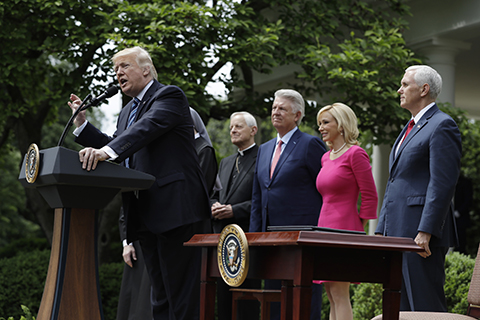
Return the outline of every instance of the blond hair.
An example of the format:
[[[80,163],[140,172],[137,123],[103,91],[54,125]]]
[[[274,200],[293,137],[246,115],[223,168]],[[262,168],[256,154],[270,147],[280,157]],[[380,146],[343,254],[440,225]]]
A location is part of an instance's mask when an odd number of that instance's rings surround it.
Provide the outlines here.
[[[352,145],[359,145],[357,139],[359,135],[358,124],[356,115],[350,107],[340,102],[336,102],[331,105],[324,106],[317,114],[317,122],[320,127],[320,118],[321,114],[325,112],[329,112],[336,121],[338,126],[338,130],[343,133],[344,138],[346,143]],[[331,142],[327,140],[327,144],[331,149]]]

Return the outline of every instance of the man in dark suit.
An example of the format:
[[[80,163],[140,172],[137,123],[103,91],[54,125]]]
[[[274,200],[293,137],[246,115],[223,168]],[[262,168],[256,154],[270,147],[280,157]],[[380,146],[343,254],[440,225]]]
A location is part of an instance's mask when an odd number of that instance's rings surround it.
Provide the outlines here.
[[[322,198],[316,188],[316,179],[321,167],[321,158],[326,150],[324,143],[318,138],[302,132],[297,128],[304,115],[304,99],[299,93],[293,90],[284,89],[276,91],[271,116],[272,122],[277,131],[277,137],[259,146],[253,187],[250,232],[265,232],[268,226],[297,225],[317,225],[322,202]],[[281,152],[276,165],[272,170],[272,166],[277,148]]]
[[[303,118],[305,109],[303,97],[296,91],[287,89],[275,91],[275,99],[272,106],[271,119],[273,125],[277,131],[277,137],[263,144],[259,147],[253,185],[250,232],[265,232],[268,226],[297,225],[317,225],[322,202],[322,198],[316,187],[316,179],[321,167],[321,159],[326,150],[324,143],[318,138],[302,132],[297,128]],[[314,285],[314,291],[312,297],[312,309],[321,305],[321,285]],[[312,312],[312,319],[320,319],[319,308]],[[270,287],[269,280],[266,285]],[[272,285],[278,288],[278,284]]]
[[[253,139],[258,130],[255,118],[249,112],[234,112],[230,118],[230,134],[232,143],[238,147],[238,152],[222,160],[219,169],[219,178],[223,188],[215,193],[211,201],[213,232],[220,233],[225,226],[231,224],[237,224],[245,231],[249,231],[253,178],[258,148]],[[217,283],[218,320],[232,319],[232,295],[227,284],[220,279]],[[239,306],[237,310],[237,320],[249,320],[258,319],[259,311],[259,305],[257,301],[239,301]],[[260,288],[260,281],[247,278],[240,287],[247,288]]]
[[[191,107],[190,110],[194,127],[195,146],[199,161],[200,167],[203,173],[207,187],[207,190],[210,197],[213,193],[213,190],[216,190],[218,187],[216,182],[218,169],[215,151],[212,144],[205,126],[199,114]]]
[[[452,200],[460,170],[461,148],[461,137],[457,126],[452,118],[439,110],[435,103],[442,86],[441,76],[430,66],[412,66],[406,70],[399,89],[401,107],[410,111],[412,118],[408,125],[403,129],[393,146],[389,161],[389,176],[376,233],[380,235],[411,238],[426,251],[421,253],[404,253],[403,258],[403,283],[401,295],[401,310],[447,312],[444,290],[445,275],[444,264],[448,247],[456,245],[456,238],[454,220],[452,209]]]
[[[183,246],[194,234],[208,231],[210,227],[210,207],[205,183],[195,150],[192,120],[187,99],[184,93],[177,86],[166,86],[156,81],[157,75],[149,54],[143,48],[135,47],[119,51],[112,59],[120,87],[125,94],[133,98],[121,111],[117,123],[117,129],[112,138],[106,135],[85,120],[85,114],[81,113],[75,121],[77,142],[88,147],[79,152],[82,167],[87,170],[94,170],[99,161],[111,160],[157,177],[154,183],[148,190],[122,193],[126,224],[128,244],[139,239],[152,286],[152,305],[154,319],[197,319],[199,314],[200,256],[199,250]],[[80,104],[80,99],[72,94],[70,106],[74,111]]]

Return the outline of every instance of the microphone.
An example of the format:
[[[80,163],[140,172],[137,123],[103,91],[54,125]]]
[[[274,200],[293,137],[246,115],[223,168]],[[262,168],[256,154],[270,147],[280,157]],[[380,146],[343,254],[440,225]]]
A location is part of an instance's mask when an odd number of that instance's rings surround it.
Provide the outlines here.
[[[117,86],[112,86],[103,92],[101,95],[97,97],[92,99],[92,95],[90,94],[84,99],[82,103],[73,114],[69,120],[58,142],[57,146],[62,146],[65,138],[68,131],[72,125],[74,120],[78,114],[82,111],[87,109],[92,106],[96,106],[102,101],[115,95],[119,90]],[[85,104],[90,98],[91,100],[88,104]]]
[[[100,96],[93,98],[91,102],[84,108],[86,109],[92,106],[96,106],[102,101],[115,95],[119,90],[117,86],[111,86],[111,87],[104,91]]]

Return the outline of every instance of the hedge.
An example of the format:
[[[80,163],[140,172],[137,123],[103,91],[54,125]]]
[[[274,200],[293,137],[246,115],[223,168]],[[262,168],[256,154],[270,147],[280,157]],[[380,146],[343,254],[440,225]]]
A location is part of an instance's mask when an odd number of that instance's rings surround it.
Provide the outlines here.
[[[456,252],[447,255],[445,264],[446,270],[445,292],[447,300],[447,306],[448,312],[456,313],[465,315],[468,307],[467,298],[468,292],[475,262],[474,258]],[[360,285],[351,285],[356,286],[352,299],[352,303],[354,319],[370,319],[377,315],[382,313],[382,284],[362,283]]]
[[[35,250],[31,252],[20,252],[14,257],[0,259],[0,320],[33,319],[27,314],[28,308],[33,315],[37,314],[41,299],[47,272],[50,250]],[[449,312],[465,314],[467,307],[467,296],[475,260],[456,251],[446,256],[446,280],[445,291],[447,298],[447,305]],[[351,285],[351,296],[354,319],[367,320],[372,318],[382,312],[382,288],[381,284],[362,283],[358,285]],[[116,312],[123,268],[123,262],[101,265],[99,271],[99,279],[102,298],[102,305],[105,319],[111,320],[116,318]],[[328,319],[329,308],[328,299],[324,289],[322,311],[322,319]]]
[[[10,320],[9,318],[18,319],[28,314],[22,308],[24,305],[34,316],[38,313],[47,273],[50,256],[50,250],[35,250],[30,252],[19,252],[15,257],[0,259],[0,320],[3,318]],[[123,262],[100,265],[99,271],[99,279],[102,301],[102,306],[105,319],[115,319],[123,269]]]

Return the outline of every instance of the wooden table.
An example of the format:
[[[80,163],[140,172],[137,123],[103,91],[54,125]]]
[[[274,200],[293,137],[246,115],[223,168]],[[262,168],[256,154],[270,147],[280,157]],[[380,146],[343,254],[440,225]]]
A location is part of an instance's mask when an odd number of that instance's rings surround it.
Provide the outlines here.
[[[250,255],[250,264],[247,278],[268,279],[282,279],[282,320],[287,319],[301,320],[309,319],[311,299],[311,285],[313,279],[379,283],[383,283],[383,320],[399,320],[400,293],[402,280],[402,255],[404,251],[422,252],[423,250],[414,243],[413,239],[405,238],[372,236],[313,231],[286,231],[283,232],[246,233]],[[220,234],[197,234],[184,245],[202,247],[201,284],[201,303],[200,320],[214,320],[216,281],[220,276],[217,261],[217,246]]]

